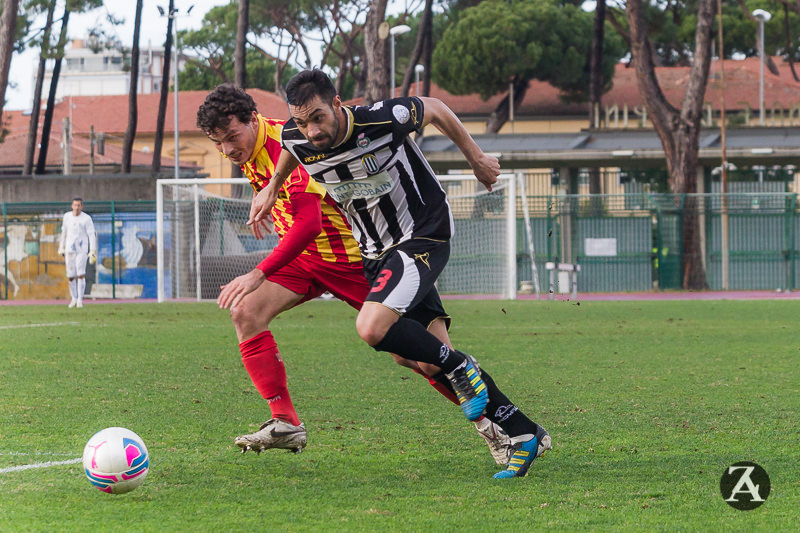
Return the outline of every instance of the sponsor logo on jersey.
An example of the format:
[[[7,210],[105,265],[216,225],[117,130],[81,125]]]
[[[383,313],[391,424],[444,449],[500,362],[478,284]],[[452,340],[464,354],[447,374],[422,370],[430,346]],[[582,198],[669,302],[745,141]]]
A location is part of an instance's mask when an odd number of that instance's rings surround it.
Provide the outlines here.
[[[412,101],[411,108],[411,119],[413,124],[418,124],[418,114],[416,106]]]
[[[341,203],[358,199],[369,199],[378,197],[388,193],[393,189],[394,184],[388,172],[384,171],[377,174],[362,179],[332,184],[330,183],[321,183],[330,195],[336,202]]]
[[[325,154],[321,153],[316,155],[308,156],[304,157],[303,160],[304,163],[313,163],[324,159],[328,156]]]
[[[365,133],[360,133],[357,140],[357,145],[361,148],[366,148],[372,142],[369,138],[365,136]]]
[[[375,103],[369,108],[370,110],[371,111],[377,111],[383,108],[383,101],[380,101]]]
[[[367,173],[371,175],[377,173],[380,169],[380,165],[377,158],[372,154],[366,154],[361,160],[362,166]]]
[[[400,105],[396,105],[392,108],[392,112],[396,120],[401,124],[405,124],[409,120],[410,116],[409,110],[404,106]]]

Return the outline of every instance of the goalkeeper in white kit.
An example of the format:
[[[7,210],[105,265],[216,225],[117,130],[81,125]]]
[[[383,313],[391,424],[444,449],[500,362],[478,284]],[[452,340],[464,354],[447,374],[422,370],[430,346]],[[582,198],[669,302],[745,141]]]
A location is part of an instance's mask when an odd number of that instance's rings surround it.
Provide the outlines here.
[[[71,299],[68,308],[82,308],[86,282],[85,278],[87,261],[94,265],[96,260],[97,248],[97,237],[92,219],[88,214],[83,212],[83,200],[79,197],[75,197],[72,202],[72,210],[64,214],[61,231],[61,235],[58,253],[65,257],[66,269],[66,275],[69,281],[69,287]]]

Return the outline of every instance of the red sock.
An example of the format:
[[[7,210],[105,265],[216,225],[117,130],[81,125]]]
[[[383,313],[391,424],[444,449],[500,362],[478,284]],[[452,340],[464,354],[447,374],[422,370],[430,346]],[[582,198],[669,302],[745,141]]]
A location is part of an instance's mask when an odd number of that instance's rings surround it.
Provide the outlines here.
[[[456,405],[459,406],[460,404],[455,394],[447,387],[443,384],[438,382],[429,376],[422,372],[414,368],[413,371],[419,374],[428,380],[431,385],[441,394]]]
[[[266,330],[258,335],[239,344],[243,363],[253,383],[263,398],[267,400],[272,413],[272,418],[278,418],[286,421],[294,425],[299,425],[300,421],[291,400],[287,386],[285,367],[276,344],[270,331]]]

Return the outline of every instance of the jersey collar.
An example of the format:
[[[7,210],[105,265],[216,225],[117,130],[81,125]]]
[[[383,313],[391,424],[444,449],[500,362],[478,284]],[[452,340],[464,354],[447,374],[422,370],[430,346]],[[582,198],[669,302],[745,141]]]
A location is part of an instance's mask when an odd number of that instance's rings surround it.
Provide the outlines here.
[[[348,107],[341,107],[345,113],[347,121],[347,132],[342,141],[331,147],[331,149],[337,148],[346,142],[351,136],[353,132],[354,120],[351,109]]]
[[[262,147],[266,144],[267,138],[267,119],[261,115],[257,113],[258,123],[259,123],[257,136],[254,148],[247,162],[248,163],[253,163],[257,158],[257,156],[261,150]]]

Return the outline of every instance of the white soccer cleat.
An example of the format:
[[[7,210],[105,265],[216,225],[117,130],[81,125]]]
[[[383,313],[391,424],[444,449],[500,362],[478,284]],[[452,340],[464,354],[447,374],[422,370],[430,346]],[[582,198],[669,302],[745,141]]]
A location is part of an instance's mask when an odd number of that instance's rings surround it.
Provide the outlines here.
[[[84,306],[82,301],[78,301],[76,305],[77,308],[83,308]]]
[[[303,423],[297,426],[291,424],[285,420],[273,418],[262,424],[258,431],[253,433],[236,437],[235,444],[241,448],[242,454],[251,449],[258,454],[263,450],[272,448],[287,449],[299,454],[307,443],[307,433]]]
[[[76,307],[77,303],[77,300],[74,298],[73,297],[68,305],[68,308],[72,308]]]
[[[502,428],[487,418],[486,417],[474,422],[477,431],[482,436],[490,450],[493,457],[498,465],[507,466],[511,456],[514,451],[509,436],[504,432]]]

